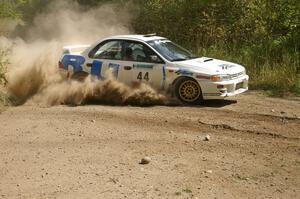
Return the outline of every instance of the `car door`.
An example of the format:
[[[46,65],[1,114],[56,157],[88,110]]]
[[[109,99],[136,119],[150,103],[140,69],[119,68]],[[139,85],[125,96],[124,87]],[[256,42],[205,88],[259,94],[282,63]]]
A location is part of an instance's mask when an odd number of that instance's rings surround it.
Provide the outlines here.
[[[121,55],[121,45],[122,41],[120,40],[109,40],[101,43],[93,49],[91,51],[88,55],[89,59],[86,65],[91,74],[99,79],[102,79],[107,78],[108,74],[109,75],[108,71],[111,71],[110,72],[115,79],[119,79],[120,64],[122,56]]]
[[[136,86],[141,83],[145,83],[150,85],[156,89],[159,89],[163,87],[163,83],[165,78],[164,63],[160,57],[151,49],[143,43],[135,41],[122,41],[122,60],[123,61],[119,62],[121,68],[120,81],[124,82],[131,86]]]

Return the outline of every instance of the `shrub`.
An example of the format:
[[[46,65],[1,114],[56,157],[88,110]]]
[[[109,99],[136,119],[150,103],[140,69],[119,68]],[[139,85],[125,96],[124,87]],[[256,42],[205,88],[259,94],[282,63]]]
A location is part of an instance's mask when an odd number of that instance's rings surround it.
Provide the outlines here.
[[[6,67],[8,63],[7,54],[7,50],[1,50],[0,48],[0,85],[5,85],[7,82],[6,77],[5,79]]]

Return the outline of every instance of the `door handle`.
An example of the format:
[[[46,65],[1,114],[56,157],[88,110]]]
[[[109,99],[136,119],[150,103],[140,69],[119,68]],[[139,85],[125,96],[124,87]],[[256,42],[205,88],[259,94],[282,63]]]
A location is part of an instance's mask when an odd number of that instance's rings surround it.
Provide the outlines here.
[[[124,66],[124,69],[127,70],[131,70],[133,68],[130,66]]]

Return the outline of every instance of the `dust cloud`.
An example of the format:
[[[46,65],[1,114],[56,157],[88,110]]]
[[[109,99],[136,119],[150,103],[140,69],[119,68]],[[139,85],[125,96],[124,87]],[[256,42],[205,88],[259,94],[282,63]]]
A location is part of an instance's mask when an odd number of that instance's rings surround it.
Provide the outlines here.
[[[137,88],[132,88],[124,84],[114,80],[113,78],[108,76],[107,80],[94,80],[93,78],[89,77],[84,80],[84,82],[72,81],[65,81],[52,86],[48,87],[38,94],[34,96],[33,101],[38,102],[42,102],[42,104],[53,105],[64,104],[75,105],[79,105],[85,103],[101,103],[115,105],[133,105],[144,106],[158,104],[164,104],[165,98],[164,96],[159,94],[153,89],[149,85],[142,84]]]
[[[95,8],[89,9],[82,7],[74,1],[70,0],[55,0],[47,8],[45,12],[40,14],[35,17],[32,27],[27,31],[25,39],[9,39],[4,37],[0,37],[0,48],[5,49],[10,49],[8,71],[6,75],[8,81],[7,88],[9,94],[16,104],[33,103],[42,103],[48,105],[70,104],[75,105],[81,104],[88,101],[97,101],[103,103],[108,103],[118,105],[128,104],[135,105],[145,105],[162,104],[166,98],[163,95],[159,94],[147,85],[141,85],[137,88],[131,88],[109,77],[105,80],[94,80],[89,77],[84,81],[80,82],[72,80],[64,80],[59,74],[57,65],[62,53],[62,47],[66,45],[79,44],[89,44],[110,35],[128,34],[130,31],[129,24],[131,17],[125,7],[121,9],[112,4],[106,4]]]

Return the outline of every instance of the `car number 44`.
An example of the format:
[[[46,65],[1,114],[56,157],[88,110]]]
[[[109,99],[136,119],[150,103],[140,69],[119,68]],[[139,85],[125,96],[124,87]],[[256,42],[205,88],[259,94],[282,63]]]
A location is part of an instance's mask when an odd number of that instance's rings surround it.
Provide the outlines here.
[[[149,81],[149,72],[144,73],[144,74],[143,76],[143,72],[139,72],[137,78],[139,80],[143,80],[143,79],[147,81]]]

